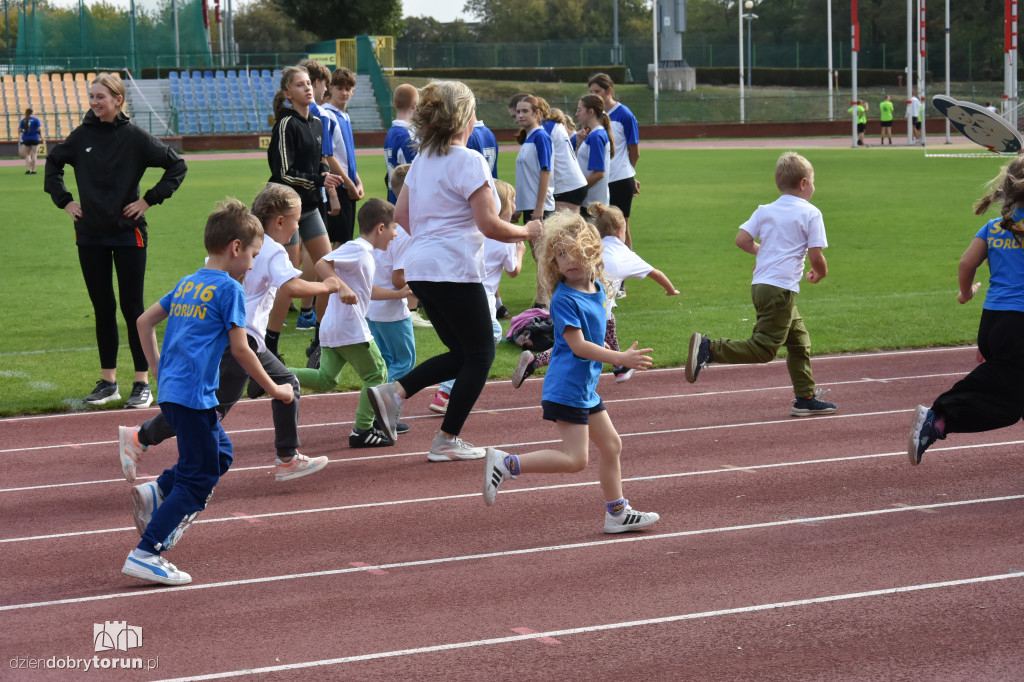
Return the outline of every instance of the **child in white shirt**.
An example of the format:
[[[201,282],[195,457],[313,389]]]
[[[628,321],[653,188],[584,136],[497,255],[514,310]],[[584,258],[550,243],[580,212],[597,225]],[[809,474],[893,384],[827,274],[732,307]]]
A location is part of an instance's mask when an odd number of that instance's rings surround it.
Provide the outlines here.
[[[350,447],[377,447],[394,445],[393,438],[373,426],[374,413],[367,396],[367,388],[387,382],[387,369],[365,319],[371,297],[381,299],[402,299],[409,293],[407,289],[397,291],[373,286],[375,265],[372,253],[373,249],[385,250],[396,235],[396,224],[393,218],[394,206],[374,197],[366,201],[358,212],[359,238],[343,244],[318,262],[315,269],[322,278],[336,276],[351,289],[330,298],[320,329],[321,360],[319,369],[296,368],[292,370],[301,386],[323,391],[333,390],[337,386],[344,364],[349,363],[364,382],[349,442]]]

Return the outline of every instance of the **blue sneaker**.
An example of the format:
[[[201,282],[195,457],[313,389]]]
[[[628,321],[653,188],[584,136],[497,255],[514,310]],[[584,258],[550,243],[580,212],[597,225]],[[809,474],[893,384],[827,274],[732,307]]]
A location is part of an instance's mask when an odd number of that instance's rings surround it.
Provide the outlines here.
[[[298,317],[296,328],[300,330],[304,330],[315,329],[317,320],[316,310],[312,309],[307,313],[302,313],[301,311]]]
[[[916,466],[920,464],[924,451],[938,439],[942,437],[934,425],[935,415],[934,411],[919,404],[914,412],[909,436],[907,453],[911,464]]]
[[[713,361],[713,356],[709,337],[698,332],[691,336],[685,367],[685,377],[688,383],[694,383],[696,380],[700,371]]]
[[[837,410],[837,404],[820,399],[830,392],[830,389],[815,389],[814,394],[806,398],[798,398],[794,399],[791,411],[791,416],[802,417],[834,414]]]

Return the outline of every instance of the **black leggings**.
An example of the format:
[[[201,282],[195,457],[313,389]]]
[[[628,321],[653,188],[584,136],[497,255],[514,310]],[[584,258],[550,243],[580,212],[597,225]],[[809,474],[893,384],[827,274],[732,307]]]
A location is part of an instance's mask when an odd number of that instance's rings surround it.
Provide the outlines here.
[[[148,363],[141,345],[136,323],[138,318],[144,311],[143,291],[146,262],[146,248],[131,246],[115,247],[78,245],[79,259],[87,290],[94,309],[97,342],[102,369],[116,369],[119,337],[116,313],[117,303],[112,283],[113,271],[116,268],[121,311],[126,323],[129,344],[136,372],[148,372]]]
[[[937,415],[945,418],[945,433],[981,432],[1010,426],[1021,420],[1024,415],[1024,313],[1015,311],[1001,311],[983,310],[978,332],[978,347],[985,360],[963,379],[935,400],[932,408]]]
[[[458,435],[483,389],[495,356],[494,332],[490,320],[490,311],[483,285],[479,283],[461,283],[412,281],[409,285],[428,315],[436,333],[449,351],[425,361],[398,380],[410,397],[424,388],[451,379],[455,380],[441,430],[452,435]]]

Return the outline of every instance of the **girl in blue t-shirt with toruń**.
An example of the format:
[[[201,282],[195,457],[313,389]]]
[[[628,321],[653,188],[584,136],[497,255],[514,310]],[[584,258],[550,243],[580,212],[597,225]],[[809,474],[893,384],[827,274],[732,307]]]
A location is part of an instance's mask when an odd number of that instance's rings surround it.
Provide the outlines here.
[[[972,299],[981,285],[973,281],[978,268],[987,258],[990,272],[989,287],[983,307],[978,334],[979,365],[934,401],[930,409],[920,404],[914,412],[907,450],[911,465],[919,464],[926,449],[938,439],[943,439],[950,433],[982,432],[1013,425],[1024,417],[1024,224],[1024,156],[1018,156],[1003,168],[991,185],[991,190],[976,203],[975,214],[982,215],[992,203],[1001,202],[1001,217],[988,222],[977,232],[959,262],[959,303],[963,304]]]
[[[633,510],[623,496],[620,460],[622,443],[596,390],[603,362],[643,371],[652,366],[649,348],[639,350],[635,342],[627,351],[613,351],[604,347],[606,325],[607,287],[601,263],[601,240],[595,228],[578,215],[568,212],[558,212],[546,221],[541,246],[540,276],[546,289],[552,292],[550,308],[555,334],[555,341],[544,383],[542,398],[543,418],[557,424],[563,443],[564,451],[550,449],[515,455],[487,447],[483,492],[485,504],[492,505],[501,482],[525,473],[578,473],[587,467],[589,442],[593,442],[600,452],[599,477],[605,500],[604,533],[617,533],[642,529],[658,521],[659,514]]]

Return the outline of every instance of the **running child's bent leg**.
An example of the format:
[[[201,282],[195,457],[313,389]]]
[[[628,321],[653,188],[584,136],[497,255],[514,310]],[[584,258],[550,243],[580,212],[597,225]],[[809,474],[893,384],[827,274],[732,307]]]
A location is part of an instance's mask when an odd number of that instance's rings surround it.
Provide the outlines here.
[[[589,426],[584,424],[556,421],[561,437],[564,451],[549,449],[536,451],[517,456],[519,461],[520,473],[541,473],[545,474],[560,473],[576,473],[585,469],[588,462],[589,438]]]
[[[302,387],[310,388],[319,392],[327,392],[335,389],[337,385],[346,360],[338,348],[325,347],[321,346],[321,365],[318,369],[300,368],[287,368],[295,376]]]
[[[272,414],[275,431],[275,448],[279,458],[286,459],[295,455],[300,444],[298,433],[299,407],[301,394],[299,381],[274,354],[268,351],[256,354],[262,366],[272,381],[291,385],[293,390],[293,400],[288,404],[276,399],[271,400]]]
[[[731,364],[742,363],[763,363],[771,361],[789,334],[794,308],[794,292],[765,284],[752,285],[751,295],[757,315],[755,324],[751,337],[743,340],[718,339],[712,341],[712,350],[714,362]]]
[[[387,371],[385,363],[375,342],[372,340],[368,342],[346,346],[338,349],[363,381],[363,385],[360,392],[360,398],[355,418],[355,427],[361,431],[369,429],[373,426],[374,412],[368,396],[368,387],[377,386],[387,382]]]
[[[179,459],[173,470],[165,473],[158,482],[164,495],[162,503],[155,509],[137,548],[155,555],[173,546],[198,513],[204,509],[219,479],[229,469],[233,456],[232,444],[220,424],[215,409],[198,410],[171,403],[162,403],[161,408],[167,416],[168,422],[178,434]],[[163,487],[173,480],[170,491]]]

